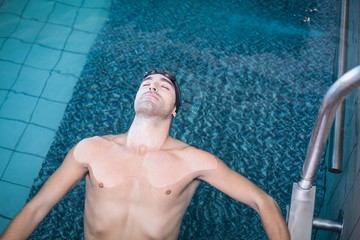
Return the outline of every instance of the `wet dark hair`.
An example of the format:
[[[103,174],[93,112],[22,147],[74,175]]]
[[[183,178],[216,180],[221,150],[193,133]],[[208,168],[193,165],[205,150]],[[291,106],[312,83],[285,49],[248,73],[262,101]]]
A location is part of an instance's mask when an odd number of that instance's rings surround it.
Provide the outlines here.
[[[153,70],[149,71],[144,74],[143,79],[151,75],[158,74],[160,74],[164,76],[169,79],[172,83],[174,87],[176,96],[176,100],[175,104],[176,108],[176,111],[177,113],[181,105],[181,94],[180,89],[176,80],[176,79],[175,75],[170,72],[165,70],[161,68],[156,68]]]

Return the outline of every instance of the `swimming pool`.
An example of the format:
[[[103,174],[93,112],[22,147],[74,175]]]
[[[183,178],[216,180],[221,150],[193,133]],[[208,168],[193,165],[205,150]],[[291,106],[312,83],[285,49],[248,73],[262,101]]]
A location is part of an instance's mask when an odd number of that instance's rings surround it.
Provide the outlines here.
[[[285,215],[285,207],[290,201],[292,182],[297,181],[319,105],[323,95],[334,79],[334,65],[337,36],[338,13],[336,4],[329,1],[280,1],[272,2],[261,0],[251,2],[235,1],[222,2],[214,1],[143,1],[131,4],[121,1],[113,1],[108,21],[98,35],[92,48],[49,152],[40,174],[31,191],[32,196],[41,185],[42,181],[55,169],[71,146],[80,139],[88,136],[123,132],[127,130],[133,115],[132,102],[142,73],[151,68],[161,66],[176,73],[183,93],[184,103],[172,127],[172,135],[193,145],[211,152],[223,159],[227,164],[253,181],[276,199]],[[180,239],[265,239],[258,216],[250,209],[230,199],[203,183],[198,190],[184,218]],[[81,211],[83,191],[83,183],[63,200],[39,228],[34,237],[51,235],[66,238],[78,238],[81,234]],[[318,177],[318,188],[324,185],[323,166]],[[318,192],[317,210],[321,203],[322,191]]]

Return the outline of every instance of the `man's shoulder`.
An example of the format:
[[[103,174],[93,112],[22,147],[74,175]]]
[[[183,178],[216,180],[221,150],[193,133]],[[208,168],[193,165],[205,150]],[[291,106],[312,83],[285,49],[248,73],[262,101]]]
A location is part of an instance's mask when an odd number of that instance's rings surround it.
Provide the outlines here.
[[[200,168],[201,169],[212,169],[217,167],[219,159],[214,155],[213,154],[206,151],[198,148],[194,146],[188,144],[180,140],[178,140],[174,139],[179,142],[177,142],[176,149],[174,149],[174,153],[180,158],[191,164],[189,165],[193,165],[196,169]]]
[[[181,155],[185,155],[187,156],[191,155],[195,156],[196,155],[208,155],[209,153],[198,148],[183,141],[178,139],[172,138],[171,143],[169,149],[173,151],[173,152]]]
[[[192,147],[190,145],[178,139],[171,137],[170,136],[170,140],[168,145],[166,146],[170,149],[175,150],[180,150],[180,151],[190,148],[188,147]]]
[[[81,157],[95,155],[93,154],[98,153],[107,148],[111,142],[111,137],[110,135],[108,136],[96,136],[85,138],[80,141],[76,144],[74,148],[74,152],[75,156]]]
[[[116,141],[120,141],[121,138],[123,138],[124,134],[119,134],[121,135],[108,135],[98,136],[98,135],[90,137],[85,138],[81,140],[78,144],[86,145],[90,145],[94,144],[98,145],[99,144],[107,144],[112,142],[115,141],[115,137],[116,139]]]
[[[98,143],[103,141],[106,140],[102,137],[98,136],[91,136],[93,137],[88,137],[83,139],[80,141],[75,145],[75,149],[86,147],[90,147],[90,146],[98,144]]]

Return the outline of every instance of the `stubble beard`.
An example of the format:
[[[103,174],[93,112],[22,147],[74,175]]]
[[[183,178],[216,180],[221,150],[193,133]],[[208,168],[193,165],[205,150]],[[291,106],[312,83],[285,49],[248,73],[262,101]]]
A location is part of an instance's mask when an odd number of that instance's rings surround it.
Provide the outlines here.
[[[140,103],[135,106],[135,111],[137,115],[146,118],[156,118],[160,120],[164,120],[168,118],[172,115],[162,107],[153,103],[149,101],[145,101]]]

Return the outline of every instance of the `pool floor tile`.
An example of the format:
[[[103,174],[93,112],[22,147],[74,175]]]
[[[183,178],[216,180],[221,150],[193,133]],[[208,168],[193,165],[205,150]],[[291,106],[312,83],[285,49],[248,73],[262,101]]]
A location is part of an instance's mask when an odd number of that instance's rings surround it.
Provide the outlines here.
[[[60,50],[64,48],[65,43],[71,31],[71,28],[48,23],[45,26],[40,32],[36,41],[37,43],[45,45],[47,47],[58,49]]]
[[[96,34],[90,33],[74,30],[71,34],[66,44],[65,49],[69,51],[81,53],[85,54],[89,52],[89,50],[93,43],[97,35]]]
[[[41,157],[45,157],[53,141],[54,135],[55,137],[55,132],[51,130],[37,126],[29,125],[21,139],[17,148],[16,149],[17,151],[22,152],[28,153],[40,156]]]
[[[0,119],[0,134],[1,132],[0,139],[0,146],[5,148],[14,149],[26,127],[26,124],[15,120]]]
[[[27,2],[22,0],[3,0],[2,3],[0,10],[0,12],[11,13],[18,14],[16,15],[21,15],[21,13],[25,6]]]
[[[9,91],[7,90],[1,90],[0,88],[0,105],[5,101],[6,97],[7,96]]]
[[[11,35],[12,33],[16,28],[20,19],[19,17],[15,16],[12,14],[4,13],[0,13],[0,35],[1,37],[5,37]]]
[[[110,7],[111,3],[111,1],[85,1],[83,7],[94,8],[104,8],[108,9]]]
[[[1,117],[20,120],[25,122],[29,121],[37,103],[38,99],[34,97],[25,95],[21,93],[14,93],[10,92],[1,108],[0,114],[0,118]]]
[[[61,55],[61,51],[52,49],[46,47],[35,45],[33,45],[28,57],[25,63],[30,66],[46,70],[52,70],[55,66],[59,60]]]
[[[82,0],[57,0],[57,2],[67,4],[78,7],[81,7],[84,1]]]
[[[50,100],[65,102],[67,103],[71,98],[73,91],[74,86],[75,86],[78,79],[74,77],[71,75],[65,75],[54,72],[48,80],[46,86],[42,95],[43,98],[52,99]]]
[[[19,72],[21,66],[20,65],[5,61],[1,61],[0,59],[0,69],[1,75],[0,88],[9,89],[12,87],[16,80],[18,76],[18,72]]]
[[[4,216],[8,218],[13,218],[23,207],[26,202],[28,196],[30,191],[30,188],[21,186],[3,181],[0,181],[0,215]]]
[[[0,179],[4,172],[6,167],[8,164],[12,154],[12,151],[8,150],[9,149],[0,148]]]
[[[34,112],[31,122],[43,126],[56,130],[57,130],[58,127],[61,121],[65,111],[67,105],[66,104],[48,101],[49,100],[40,99],[40,100]]]
[[[44,23],[40,22],[34,20],[22,19],[19,24],[15,31],[12,33],[11,37],[16,38],[18,38],[22,40],[30,43],[35,41],[41,28],[43,27]]]
[[[27,18],[34,19],[42,21],[47,21],[49,15],[53,10],[55,2],[53,1],[39,1],[42,3],[40,4],[38,0],[29,0],[27,5],[23,13],[23,17]]]
[[[31,95],[37,96],[41,95],[47,80],[49,77],[49,71],[41,70],[28,67],[24,66],[21,70],[18,79],[14,85],[12,89],[13,90],[17,92],[30,94]]]
[[[79,14],[75,25],[74,26],[75,29],[97,33],[101,28],[104,24],[99,24],[100,22],[102,23],[104,18],[105,19],[106,19],[108,15],[107,11],[103,9],[88,9],[84,8],[79,10]]]
[[[21,13],[23,10],[26,4],[26,1],[20,0],[3,0],[2,3],[1,7],[0,12],[13,13],[14,13],[17,15],[21,15]]]
[[[63,53],[59,62],[56,66],[55,70],[59,71],[64,74],[71,74],[79,77],[82,71],[87,59],[86,55],[80,54],[71,53],[63,52]],[[74,64],[69,64],[69,62],[73,63]]]
[[[12,61],[21,64],[24,62],[30,50],[31,46],[31,44],[25,43],[20,41],[20,40],[8,38],[3,47],[0,51],[0,59]]]
[[[57,3],[56,2],[55,9],[50,15],[48,19],[49,22],[52,23],[70,26],[72,26],[73,23],[75,18],[76,18],[78,7],[74,6],[75,5],[72,1],[69,5],[65,4]]]
[[[17,153],[15,152],[3,176],[2,180],[13,183],[29,187],[31,187],[33,183],[34,179],[38,174],[41,168],[43,162],[43,158],[38,157],[27,154]],[[26,169],[26,171],[23,170]]]

